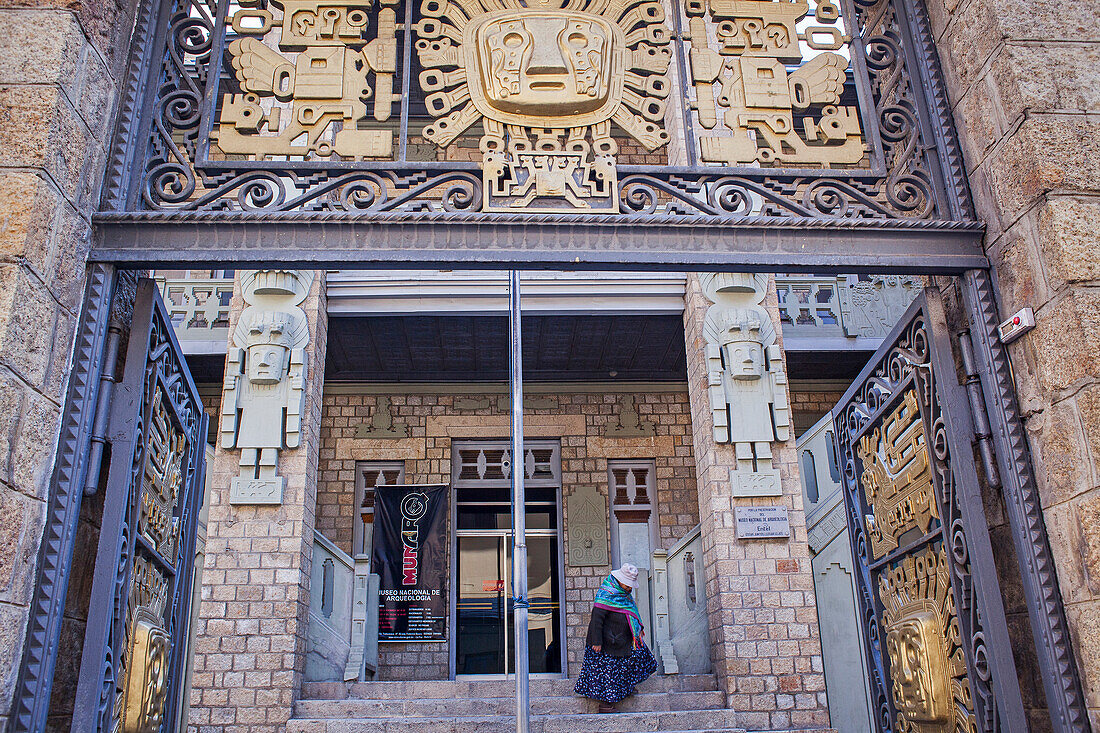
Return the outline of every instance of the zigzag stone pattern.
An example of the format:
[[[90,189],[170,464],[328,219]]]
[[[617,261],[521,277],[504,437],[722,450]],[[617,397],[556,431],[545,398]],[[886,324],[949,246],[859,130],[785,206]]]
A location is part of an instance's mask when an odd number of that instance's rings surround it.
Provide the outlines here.
[[[37,731],[45,728],[71,563],[87,468],[86,461],[99,390],[99,373],[106,341],[115,277],[115,267],[97,263],[89,268],[83,307],[74,345],[72,363],[59,440],[59,449],[50,488],[46,521],[38,562],[38,570],[20,675],[13,704],[12,732]]]

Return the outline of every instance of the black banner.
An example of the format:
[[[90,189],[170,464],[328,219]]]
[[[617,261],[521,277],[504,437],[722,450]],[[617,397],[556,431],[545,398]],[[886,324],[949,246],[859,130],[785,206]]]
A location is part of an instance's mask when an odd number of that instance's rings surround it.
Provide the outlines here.
[[[445,641],[448,606],[444,593],[447,577],[447,549],[446,526],[448,491],[447,485],[392,485],[376,487],[373,544],[372,571],[380,575],[379,641],[400,642]]]

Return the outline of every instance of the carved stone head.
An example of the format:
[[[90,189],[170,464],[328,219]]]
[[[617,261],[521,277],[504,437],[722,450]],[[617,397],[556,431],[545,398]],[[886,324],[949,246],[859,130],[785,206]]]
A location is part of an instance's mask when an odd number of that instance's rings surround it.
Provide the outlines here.
[[[290,321],[284,314],[274,313],[265,313],[250,325],[247,340],[247,371],[249,380],[252,384],[261,385],[278,384],[283,378],[290,349],[289,337]]]
[[[600,16],[563,9],[520,9],[490,15],[475,27],[478,70],[468,69],[473,100],[482,112],[491,118],[514,122],[508,115],[520,115],[530,118],[580,115],[585,118],[577,123],[588,124],[610,116],[621,95],[621,74],[615,74],[616,57],[625,47],[622,31]]]
[[[751,309],[730,309],[720,321],[721,335],[726,363],[726,369],[732,378],[740,380],[755,380],[762,378],[764,363],[764,350],[760,330],[762,322],[758,313]]]

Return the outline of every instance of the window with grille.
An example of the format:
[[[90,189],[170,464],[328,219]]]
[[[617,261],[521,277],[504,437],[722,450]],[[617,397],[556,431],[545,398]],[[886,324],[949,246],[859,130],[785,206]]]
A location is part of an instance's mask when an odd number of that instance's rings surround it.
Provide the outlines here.
[[[612,532],[612,560],[617,565],[628,562],[646,570],[650,567],[650,556],[656,542],[655,465],[654,460],[608,460],[608,469]]]
[[[467,486],[486,487],[509,487],[512,470],[512,457],[510,440],[499,441],[455,442],[453,446],[453,477],[452,484],[456,489]],[[525,487],[558,487],[560,480],[560,445],[555,441],[525,441],[524,460]]]
[[[356,465],[356,480],[355,511],[353,539],[353,555],[365,555],[370,554],[374,513],[375,487],[405,483],[405,470],[403,461],[358,461]]]

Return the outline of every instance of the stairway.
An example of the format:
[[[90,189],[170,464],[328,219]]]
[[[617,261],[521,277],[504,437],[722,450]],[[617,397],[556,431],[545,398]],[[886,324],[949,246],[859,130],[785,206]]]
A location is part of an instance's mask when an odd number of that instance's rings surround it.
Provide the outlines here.
[[[346,683],[306,683],[287,728],[288,733],[503,733],[515,731],[514,680],[457,681],[430,681]],[[635,695],[620,703],[618,714],[597,714],[597,702],[572,695],[573,680],[561,679],[531,679],[531,733],[633,733],[637,731],[743,733],[735,724],[736,712],[724,708],[724,695],[717,687],[714,675],[683,675],[663,676],[658,674],[640,684]]]

